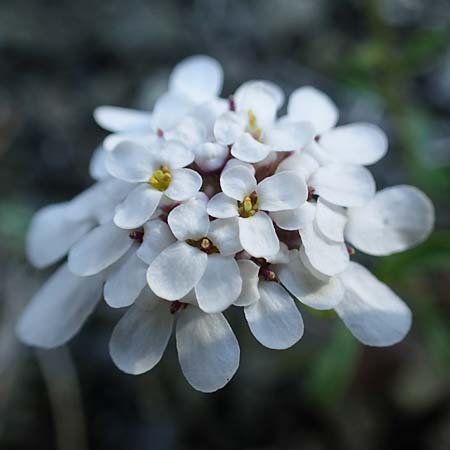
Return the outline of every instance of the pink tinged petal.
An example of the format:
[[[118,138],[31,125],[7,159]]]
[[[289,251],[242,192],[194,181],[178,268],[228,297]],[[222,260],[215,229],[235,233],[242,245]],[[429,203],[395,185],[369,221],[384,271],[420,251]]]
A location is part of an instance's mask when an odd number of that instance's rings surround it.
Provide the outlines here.
[[[314,129],[309,122],[297,122],[293,123],[280,123],[265,131],[264,138],[264,142],[268,145],[275,151],[293,151],[300,150],[314,138]]]
[[[245,115],[236,113],[232,111],[227,111],[217,118],[214,124],[214,135],[218,143],[224,145],[230,145],[236,142],[244,132],[246,127],[246,119]]]
[[[144,225],[144,234],[143,241],[136,253],[139,258],[144,262],[149,265],[152,263],[156,256],[158,256],[163,250],[176,241],[168,225],[160,220],[151,220]]]
[[[157,148],[155,145],[155,156],[160,159],[162,165],[166,165],[172,170],[179,169],[188,165],[193,162],[195,157],[194,153],[185,146],[182,142],[174,140],[167,140],[161,148]]]
[[[195,170],[182,168],[172,171],[172,179],[168,188],[163,192],[166,196],[175,201],[185,201],[192,197],[198,192],[202,185],[203,181],[201,176]]]
[[[288,115],[291,120],[298,121],[310,121],[315,128],[316,134],[320,134],[331,128],[337,123],[338,117],[338,109],[332,101],[327,95],[313,87],[305,86],[294,91],[289,98],[288,109]]]
[[[53,274],[34,296],[21,315],[16,328],[16,332],[21,341],[29,345],[46,348],[52,348],[63,344],[76,334],[89,316],[93,312],[101,297],[103,278],[99,276],[84,278],[77,277],[71,273],[65,263]]]
[[[149,266],[140,259],[139,259],[134,248],[132,248],[130,253],[124,257],[124,262],[121,261],[108,276],[104,288],[104,297],[109,306],[116,308],[125,307],[131,305],[136,299],[146,285],[146,273]]]
[[[252,171],[245,166],[237,164],[235,166],[228,168],[222,172],[220,179],[220,184],[223,192],[229,197],[241,201],[248,195],[255,191],[256,187],[256,180]]]
[[[256,302],[244,308],[245,316],[252,333],[261,344],[272,349],[285,349],[290,347],[300,340],[303,335],[304,330],[303,319],[295,304],[290,296],[278,283],[274,282],[261,281],[259,285],[260,295],[260,299]]]
[[[173,316],[170,312],[170,307],[165,301],[155,301],[152,307],[142,308],[136,305],[132,307],[125,313],[116,326],[113,331],[109,345],[111,357],[118,368],[127,373],[135,375],[141,374],[150,370],[161,360],[171,335],[173,326]]]
[[[202,170],[209,171],[214,171],[220,169],[224,164],[229,155],[229,151],[228,146],[224,145],[214,142],[207,142],[198,146],[196,150],[195,162]]]
[[[236,158],[245,162],[252,163],[260,162],[266,158],[269,154],[271,150],[270,146],[260,142],[255,139],[247,132],[245,132],[236,140],[231,149],[231,154]]]
[[[195,291],[200,309],[208,313],[215,313],[223,311],[229,307],[238,297],[241,291],[242,283],[239,268],[233,257],[214,254],[208,256],[208,263],[205,271],[201,279],[195,287]]]
[[[239,296],[234,303],[235,306],[247,306],[256,302],[260,297],[258,286],[259,282],[259,273],[260,267],[252,261],[248,260],[238,260],[237,263],[238,264],[242,280],[242,288],[241,292]]]
[[[324,236],[333,241],[340,242],[344,242],[344,230],[347,220],[347,214],[344,208],[334,205],[319,197],[316,210],[316,222],[318,228]]]
[[[345,231],[345,235],[349,242],[360,250],[368,254],[380,256],[388,255],[406,250],[422,242],[428,237],[434,226],[435,215],[433,205],[427,196],[415,187],[405,185],[401,185],[384,189],[378,192],[372,200],[363,207],[348,210],[349,218]]]
[[[238,216],[238,209],[236,200],[226,195],[222,191],[212,197],[209,201],[207,206],[207,210],[208,214],[214,217],[221,218],[229,218]]]
[[[332,309],[341,301],[344,295],[344,289],[339,277],[331,277],[326,280],[316,278],[301,261],[298,250],[292,250],[290,254],[290,260],[288,264],[283,264],[277,267],[277,274],[280,281],[290,293],[294,295],[299,301],[313,308],[320,310]]]
[[[168,223],[172,232],[181,242],[189,239],[199,239],[207,235],[209,227],[209,218],[206,209],[205,203],[201,200],[193,197],[191,200],[176,207],[168,214]]]
[[[134,241],[128,236],[128,232],[119,228],[114,223],[106,223],[95,228],[73,246],[70,251],[68,257],[68,266],[73,273],[80,276],[86,276],[93,275],[103,270],[111,265],[124,255],[131,246]]]
[[[207,254],[184,242],[176,242],[167,248],[154,259],[147,272],[147,282],[154,293],[161,298],[169,300],[179,300],[190,292],[197,284],[205,272],[208,260]]]
[[[377,126],[369,123],[354,123],[329,130],[320,136],[320,145],[329,152],[331,157],[338,161],[361,165],[369,165],[375,163],[385,156],[388,146],[387,138],[383,130]]]
[[[344,273],[340,275],[345,288],[345,296],[335,309],[337,313],[354,336],[365,345],[380,347],[392,345],[401,341],[407,334],[411,326],[412,316],[409,308],[388,286],[378,280],[365,268],[359,264],[352,262]]]
[[[207,235],[213,243],[213,245],[217,247],[222,255],[227,256],[233,256],[237,253],[243,250],[239,240],[239,223],[237,218],[231,218],[227,219],[217,219],[211,222],[209,228]]]
[[[283,106],[285,100],[285,96],[283,90],[279,86],[272,82],[264,80],[251,80],[243,83],[236,91],[234,95],[235,100],[238,104],[242,103],[242,97],[248,89],[254,86],[260,86],[264,91],[268,92],[272,96],[275,103],[277,110]]]
[[[203,103],[216,97],[221,93],[223,82],[223,70],[220,64],[217,60],[205,55],[196,55],[187,58],[178,63],[173,70],[170,76],[169,83],[169,90],[183,94],[189,97],[196,103]]]
[[[273,211],[291,210],[297,208],[306,201],[308,194],[308,190],[304,179],[293,171],[286,171],[277,173],[261,181],[257,186],[256,190],[258,197],[260,210]]]
[[[349,262],[349,255],[345,243],[341,242],[334,242],[323,236],[317,228],[317,226],[314,222],[306,225],[300,232],[301,239],[304,247],[306,256],[313,267],[320,272],[328,276],[333,276],[345,270]]]
[[[134,189],[133,189],[123,202],[117,206],[114,218],[114,223],[119,227],[125,229],[131,229],[139,227],[145,223],[153,214],[156,210],[160,202],[162,196],[161,192],[155,189],[150,185],[146,183],[141,183]]]
[[[144,147],[134,142],[128,141],[122,141],[108,153],[106,160],[106,166],[108,171],[111,175],[124,181],[133,182],[143,182],[148,181],[156,167],[156,162],[152,153]]]
[[[98,125],[107,130],[113,132],[118,132],[140,130],[150,130],[152,127],[152,116],[150,112],[112,106],[102,106],[95,109],[94,114],[94,118]]]
[[[247,218],[239,218],[239,237],[242,247],[253,257],[262,258],[274,256],[279,251],[280,247],[278,236],[276,234],[272,221],[268,215],[263,212],[257,212],[254,216]]]
[[[95,180],[99,180],[104,179],[109,175],[106,169],[106,158],[107,154],[104,147],[101,146],[95,149],[90,160],[89,167],[89,173],[91,177]]]
[[[67,215],[68,203],[60,203],[53,205],[47,206],[39,210],[33,217],[26,238],[26,248],[27,258],[35,267],[42,268],[50,265],[61,259],[79,239],[87,233],[94,225],[92,220],[72,221],[67,219]]]
[[[187,380],[196,390],[204,392],[213,392],[223,387],[231,380],[239,365],[240,351],[238,342],[230,326],[225,318],[221,313],[213,314],[206,314],[197,308],[189,306],[180,312],[176,328],[176,339],[178,355],[182,371]]]
[[[375,182],[372,175],[366,168],[359,166],[347,164],[330,164],[322,167],[310,177],[309,184],[315,189],[315,193],[323,197],[330,202],[340,206],[351,207],[362,206],[368,202],[375,194]]]
[[[273,212],[270,213],[270,217],[272,218],[279,228],[286,230],[298,230],[303,228],[314,220],[316,212],[316,207],[313,203],[305,202],[299,207],[295,209],[283,211]]]

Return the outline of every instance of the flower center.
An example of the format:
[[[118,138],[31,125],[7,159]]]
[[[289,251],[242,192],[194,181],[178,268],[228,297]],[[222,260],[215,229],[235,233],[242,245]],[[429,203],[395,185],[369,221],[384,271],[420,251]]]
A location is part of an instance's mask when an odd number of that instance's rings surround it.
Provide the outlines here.
[[[143,243],[144,234],[144,230],[142,227],[140,228],[129,232],[129,238],[141,244]]]
[[[219,252],[218,248],[214,245],[210,239],[206,237],[204,237],[198,240],[188,239],[186,242],[190,245],[197,248],[202,251],[208,254],[216,253],[220,253]]]
[[[269,265],[260,267],[259,276],[266,281],[276,281],[277,279],[277,277],[274,271],[272,270],[271,269]]]
[[[260,141],[262,136],[262,129],[258,127],[257,123],[257,119],[255,115],[252,110],[248,110],[247,114],[248,116],[248,122],[247,129],[250,134],[257,140]]]
[[[149,180],[148,183],[156,189],[162,192],[166,190],[169,186],[171,182],[172,176],[170,170],[167,166],[161,166],[160,169],[155,170]]]
[[[238,207],[239,215],[244,218],[252,217],[258,212],[259,206],[259,202],[257,194],[254,192],[247,197],[246,196],[242,202],[238,201]]]

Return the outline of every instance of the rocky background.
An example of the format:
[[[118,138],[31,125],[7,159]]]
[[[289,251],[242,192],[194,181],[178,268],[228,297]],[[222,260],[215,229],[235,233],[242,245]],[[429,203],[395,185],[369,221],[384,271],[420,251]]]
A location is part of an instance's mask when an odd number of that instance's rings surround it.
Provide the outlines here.
[[[165,0],[77,0],[1,0],[0,11],[0,450],[295,450],[379,450],[450,450],[450,211],[450,2],[446,0]],[[118,371],[108,357],[108,339],[113,326],[122,313],[102,306],[68,347],[39,352],[22,346],[14,337],[13,326],[19,311],[50,272],[37,272],[26,263],[23,246],[27,225],[34,211],[45,204],[68,199],[92,183],[87,171],[90,155],[105,134],[92,120],[92,110],[101,103],[150,109],[156,97],[163,91],[170,68],[181,58],[198,52],[214,56],[223,64],[226,74],[225,94],[229,94],[243,81],[254,77],[274,80],[288,92],[303,84],[312,84],[332,95],[341,110],[341,123],[366,119],[382,125],[390,137],[390,153],[373,168],[379,187],[400,183],[416,184],[433,199],[437,212],[437,229],[427,243],[400,255],[372,260],[372,269],[410,304],[415,318],[412,332],[402,344],[386,349],[363,348],[332,315],[317,316],[303,309],[306,326],[304,339],[289,351],[277,352],[260,347],[250,334],[238,311],[230,318],[241,343],[241,367],[231,383],[214,396],[194,392],[180,374],[173,343],[160,364],[149,374],[133,378]]]

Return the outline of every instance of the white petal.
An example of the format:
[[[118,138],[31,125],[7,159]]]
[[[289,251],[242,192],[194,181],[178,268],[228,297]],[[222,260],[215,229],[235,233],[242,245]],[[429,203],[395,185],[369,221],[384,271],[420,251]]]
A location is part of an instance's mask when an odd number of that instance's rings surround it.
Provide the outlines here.
[[[209,201],[207,206],[207,210],[208,214],[214,217],[221,218],[227,218],[234,217],[238,216],[238,209],[236,200],[226,195],[222,191],[212,197]]]
[[[173,322],[173,316],[167,303],[162,301],[156,301],[152,309],[148,308],[144,309],[137,306],[134,306],[127,311],[115,327],[112,334],[109,347],[112,360],[124,372],[135,375],[144,373],[152,369],[160,360],[166,348],[172,332]]]
[[[230,326],[222,314],[206,314],[197,308],[189,306],[184,310],[180,312],[176,328],[176,337],[179,360],[184,375],[190,384],[196,389],[203,392],[214,392],[227,384],[236,372],[239,365],[240,352],[238,342]]]
[[[168,215],[168,223],[173,233],[180,241],[184,241],[188,239],[199,239],[204,237],[207,235],[209,227],[209,220],[205,205],[203,201],[195,198],[194,198],[174,208]]]
[[[114,222],[118,227],[126,229],[131,229],[139,227],[149,220],[159,205],[163,193],[146,183],[139,183],[130,193],[122,203],[117,206],[114,218]]]
[[[330,130],[320,136],[320,145],[328,151],[335,160],[343,162],[361,165],[370,165],[380,160],[387,153],[388,142],[384,131],[377,126],[369,123],[355,123],[338,127]]]
[[[347,215],[346,210],[341,207],[334,205],[319,197],[316,210],[316,218],[317,226],[324,236],[333,241],[340,242],[344,242],[344,230],[347,220]]]
[[[273,220],[274,220],[278,227],[285,230],[298,230],[304,228],[306,225],[314,220],[316,212],[316,207],[313,203],[309,202],[305,202],[299,207],[295,209],[284,211],[271,212],[270,215]]]
[[[228,196],[236,200],[242,201],[245,197],[255,191],[256,187],[256,180],[252,172],[247,167],[240,165],[236,165],[223,171],[220,178],[220,184],[223,192]]]
[[[173,130],[165,132],[165,138],[168,142],[174,141],[182,144],[186,147],[185,150],[193,151],[199,145],[207,139],[207,131],[205,125],[199,120],[190,116],[186,116],[181,121]],[[191,162],[178,167],[183,167]]]
[[[198,105],[191,111],[190,110],[190,115],[199,121],[205,126],[207,134],[207,140],[213,140],[214,136],[214,125],[216,120],[223,114],[228,111],[229,105],[227,100],[221,98],[217,98]]]
[[[208,255],[208,263],[205,271],[201,279],[195,287],[195,291],[197,298],[199,307],[205,312],[210,313],[215,313],[223,311],[229,307],[238,297],[241,291],[242,283],[239,268],[233,257],[214,254]]]
[[[106,169],[106,158],[107,154],[104,147],[100,146],[100,147],[96,148],[93,153],[90,160],[89,167],[89,173],[91,177],[95,180],[100,180],[105,178],[109,175]]]
[[[316,224],[313,222],[308,224],[300,230],[300,234],[307,258],[314,268],[320,272],[328,276],[333,276],[345,270],[349,262],[349,255],[345,243],[332,241],[323,236],[317,228]]]
[[[111,134],[105,137],[102,144],[103,148],[106,150],[105,159],[105,169],[106,167],[106,159],[108,152],[114,149],[119,143],[124,142],[133,142],[141,146],[145,147],[149,145],[159,138],[156,133],[152,130],[144,132],[145,131],[123,132]]]
[[[231,149],[231,154],[236,158],[246,162],[252,163],[259,162],[263,160],[270,154],[271,148],[267,145],[260,142],[255,139],[247,132],[246,132],[241,135],[233,145]]]
[[[289,262],[289,251],[288,247],[284,242],[280,242],[280,248],[279,252],[272,257],[266,258],[266,261],[272,264],[284,264]]]
[[[311,122],[316,130],[316,134],[320,134],[334,126],[338,119],[338,109],[327,95],[311,86],[305,86],[294,91],[289,98],[288,109],[288,115],[291,120],[298,121],[306,120]]]
[[[103,128],[112,132],[117,132],[139,130],[148,130],[152,128],[152,116],[150,112],[112,106],[102,106],[95,109],[94,114],[95,121]]]
[[[272,222],[269,216],[263,212],[257,212],[254,216],[247,218],[239,218],[239,237],[242,247],[253,257],[270,257],[278,253],[280,247],[279,240],[277,236]]]
[[[142,182],[147,181],[152,175],[155,168],[155,161],[153,153],[144,147],[131,141],[122,141],[108,153],[106,161],[106,166],[109,173],[113,176],[122,180],[130,182]]]
[[[259,282],[259,273],[260,267],[251,260],[238,260],[237,263],[238,264],[242,280],[242,288],[241,292],[239,296],[234,303],[234,305],[239,306],[247,306],[251,304],[256,302],[260,297],[258,286]]]
[[[289,210],[297,208],[306,201],[308,194],[308,190],[304,179],[293,171],[284,171],[266,178],[259,183],[256,190],[258,197],[260,210],[275,211]]]
[[[160,220],[149,220],[144,226],[144,236],[143,241],[137,251],[137,255],[141,260],[149,265],[154,259],[157,256],[166,248],[176,241],[168,225]]]
[[[349,220],[344,234],[351,244],[366,253],[373,255],[387,255],[403,251],[423,241],[428,237],[434,226],[434,209],[433,205],[427,196],[415,187],[403,185],[382,189],[375,196],[366,206],[349,210]]]
[[[244,132],[246,125],[246,119],[244,115],[236,113],[232,111],[227,111],[220,116],[219,116],[215,122],[214,127],[214,135],[218,143],[225,145],[230,145],[237,141]]]
[[[304,150],[295,152],[290,156],[284,159],[279,165],[276,172],[294,170],[306,180],[316,171],[317,171],[320,166],[319,162],[307,151]]]
[[[154,145],[155,153],[159,159],[160,157],[161,165],[166,165],[172,170],[178,169],[186,166],[193,162],[196,155],[190,150],[181,142],[174,140],[166,140],[162,146],[156,144]]]
[[[303,320],[295,304],[289,295],[278,283],[261,281],[259,285],[260,295],[260,299],[256,302],[244,308],[245,316],[251,330],[256,339],[263,345],[272,349],[285,349],[290,347],[300,340],[303,334],[304,329]]]
[[[286,288],[289,291],[303,303],[313,308],[320,310],[333,308],[342,300],[344,293],[343,285],[338,277],[331,277],[326,281],[317,279],[301,261],[298,250],[292,250],[290,253],[290,259],[289,264],[283,264],[277,267],[277,274],[281,282]]]
[[[129,249],[133,242],[126,231],[119,228],[114,223],[107,223],[97,227],[92,230],[72,247],[69,253],[68,260],[68,266],[73,273],[82,276],[93,275],[105,269],[119,259]]]
[[[245,95],[246,90],[250,88],[253,85],[260,86],[264,90],[270,93],[274,100],[277,110],[283,106],[285,100],[285,96],[283,90],[278,86],[274,83],[269,81],[263,80],[251,80],[243,83],[236,91],[234,95],[235,101],[238,104],[242,103],[242,96]]]
[[[65,343],[78,331],[95,308],[101,297],[103,279],[99,276],[85,278],[77,277],[70,272],[67,265],[63,265],[53,274],[34,296],[23,312],[17,325],[16,332],[21,340],[30,345],[47,348],[56,347]]]
[[[118,308],[128,306],[132,304],[146,285],[146,274],[148,265],[138,258],[133,247],[130,254],[125,257],[123,262],[121,261],[108,276],[104,288],[104,296],[105,300],[111,307]]]
[[[26,240],[26,251],[28,259],[35,267],[42,268],[52,264],[62,258],[76,242],[92,228],[94,224],[91,220],[73,221],[67,219],[66,214],[68,203],[61,203],[41,208],[33,217],[28,232]]]
[[[228,256],[232,256],[243,250],[239,240],[239,223],[237,218],[231,218],[229,219],[218,219],[210,222],[209,230],[207,236],[211,239],[213,243],[219,250],[222,255]]]
[[[387,286],[375,278],[369,271],[359,264],[352,262],[347,269],[340,277],[344,284],[345,290],[345,296],[335,310],[355,337],[363,343],[372,346],[389,346],[401,341],[409,331],[411,324],[411,311],[403,301]]]
[[[342,206],[350,207],[357,206],[362,206],[370,200],[375,195],[375,183],[372,175],[366,168],[359,166],[347,164],[330,164],[320,168],[318,171],[313,174],[309,181],[309,185],[315,188],[315,193],[323,197],[330,202]]]
[[[202,178],[195,170],[182,168],[172,171],[172,179],[170,185],[164,192],[165,195],[175,201],[184,201],[194,196],[199,190],[203,182]]]
[[[223,69],[218,61],[206,55],[195,55],[183,60],[175,66],[170,76],[169,83],[169,90],[182,93],[190,98],[196,103],[201,103],[214,98],[219,95],[222,89],[223,81]]]
[[[147,280],[150,287],[155,294],[163,299],[172,300],[178,300],[189,293],[202,277],[206,269],[208,258],[207,254],[184,242],[176,242],[167,248],[154,259],[147,272]]]
[[[267,130],[264,135],[264,142],[268,145],[275,151],[293,151],[300,150],[314,138],[314,129],[309,122],[297,122],[293,123],[280,123]]]
[[[180,123],[183,118],[191,111],[194,104],[191,97],[186,96],[182,93],[172,91],[164,94],[159,97],[156,102],[153,109],[153,117],[154,127],[162,129],[163,131],[167,131],[171,130]]]
[[[229,155],[229,151],[228,146],[224,145],[214,142],[207,142],[198,146],[196,150],[195,162],[202,170],[207,171],[214,171],[220,169],[224,164]]]

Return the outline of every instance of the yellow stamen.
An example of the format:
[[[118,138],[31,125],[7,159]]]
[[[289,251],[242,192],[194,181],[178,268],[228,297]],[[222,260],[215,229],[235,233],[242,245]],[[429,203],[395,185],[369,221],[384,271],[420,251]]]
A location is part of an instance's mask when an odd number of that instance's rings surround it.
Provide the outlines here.
[[[252,110],[248,110],[248,120],[249,128],[253,130],[257,128],[257,119],[255,115]]]
[[[238,202],[238,207],[239,215],[242,217],[246,218],[254,216],[258,211],[259,207],[259,202],[256,193],[252,193],[252,194],[244,198],[243,202]]]
[[[172,178],[170,170],[167,166],[161,166],[160,169],[155,170],[151,177],[150,177],[148,182],[156,189],[162,192],[166,190],[169,186],[171,182],[171,178]]]
[[[206,250],[207,249],[210,247],[211,243],[208,238],[203,238],[200,245],[201,245],[202,248]]]

